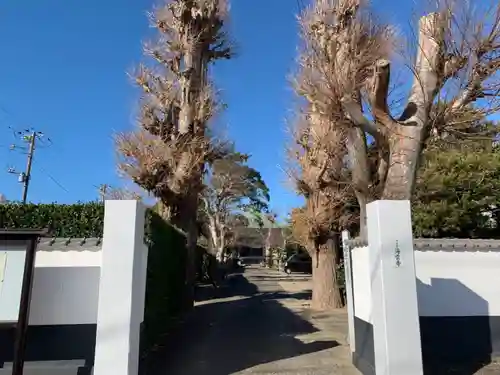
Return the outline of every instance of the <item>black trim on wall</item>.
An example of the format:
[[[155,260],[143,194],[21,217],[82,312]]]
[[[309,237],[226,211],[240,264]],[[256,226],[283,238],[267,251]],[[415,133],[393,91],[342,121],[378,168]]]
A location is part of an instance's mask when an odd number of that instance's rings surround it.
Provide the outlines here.
[[[75,360],[85,360],[85,367],[93,367],[96,342],[96,324],[83,324],[81,325],[62,325],[40,326],[29,326],[26,353],[26,361],[52,361]],[[2,368],[5,362],[12,362],[14,354],[15,327],[0,327],[0,368]]]
[[[370,363],[366,361],[366,359],[354,352],[352,357],[352,361],[355,367],[359,370],[361,374],[366,375],[376,375],[375,369],[373,365]]]
[[[373,328],[372,324],[356,317],[354,318],[355,335],[355,352],[353,355],[353,363],[362,374],[367,375],[375,374],[375,360],[374,347]]]
[[[479,316],[451,317],[419,317],[420,324],[422,352],[425,374],[432,375],[441,375],[450,369],[454,368],[468,374],[476,373],[486,364],[490,363],[492,357],[500,355],[500,316]],[[365,375],[375,374],[375,364],[373,330],[373,325],[355,316],[354,322],[355,328],[355,352],[353,356],[353,364]]]
[[[500,316],[468,316],[464,317],[420,317],[420,324],[423,362],[428,371],[426,373],[438,374],[440,368],[445,364],[449,367],[467,368],[470,373],[475,373],[486,364],[491,362],[492,357],[500,355]]]

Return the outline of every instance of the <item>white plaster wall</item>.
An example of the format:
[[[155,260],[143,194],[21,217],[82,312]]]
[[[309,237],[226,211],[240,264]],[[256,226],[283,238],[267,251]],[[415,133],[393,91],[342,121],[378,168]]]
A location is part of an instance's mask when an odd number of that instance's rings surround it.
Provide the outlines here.
[[[500,284],[498,280],[500,269],[500,252],[496,251],[488,252],[459,251],[455,252],[447,251],[415,251],[419,312],[419,316],[482,316],[487,315],[500,316]]]
[[[100,267],[102,262],[102,251],[37,251],[35,266],[36,268],[51,267]]]
[[[371,291],[370,268],[369,249],[366,245],[365,247],[355,248],[351,250],[353,279],[354,301],[354,308],[355,316],[367,322],[371,322],[372,302]]]
[[[476,252],[470,251],[415,251],[415,264],[417,280],[418,307],[420,316],[500,316],[500,283],[496,282],[500,271],[500,252],[496,251],[489,252],[481,251]],[[371,306],[372,302],[369,263],[369,247],[352,249],[352,258],[355,316],[371,323]]]
[[[58,325],[81,324],[96,324],[99,289],[100,267],[102,255],[101,251],[54,251],[48,252],[38,251],[36,258],[30,313],[30,325]]]

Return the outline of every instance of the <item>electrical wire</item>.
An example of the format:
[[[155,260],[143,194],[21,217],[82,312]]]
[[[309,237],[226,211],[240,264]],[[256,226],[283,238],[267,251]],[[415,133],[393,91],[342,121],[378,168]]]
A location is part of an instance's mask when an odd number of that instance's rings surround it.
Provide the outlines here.
[[[12,133],[13,138],[16,139],[17,139],[17,134],[19,133],[19,129],[17,129],[14,127],[10,125],[3,123],[3,125],[7,127]],[[11,112],[12,111],[7,110],[1,103],[0,106],[0,111],[2,112],[9,117],[14,117]]]
[[[56,179],[46,170],[38,164],[36,166],[39,169],[60,188],[67,193],[69,193],[68,189],[67,189]],[[35,162],[34,165],[35,166]]]

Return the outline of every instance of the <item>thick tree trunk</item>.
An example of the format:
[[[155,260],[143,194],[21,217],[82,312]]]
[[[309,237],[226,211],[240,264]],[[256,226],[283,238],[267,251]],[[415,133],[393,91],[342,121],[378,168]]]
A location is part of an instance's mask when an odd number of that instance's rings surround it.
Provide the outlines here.
[[[324,311],[343,307],[343,300],[337,279],[337,275],[336,268],[339,262],[338,251],[339,244],[337,240],[329,240],[327,244],[320,246],[316,254],[312,256],[313,263],[312,288],[312,298],[311,307],[313,310]]]
[[[397,123],[392,124],[392,131],[389,136],[390,152],[389,164],[382,199],[406,200],[411,198],[415,183],[416,174],[421,153],[429,131],[429,115],[433,101],[440,87],[440,79],[443,75],[444,55],[441,50],[444,31],[443,26],[443,14],[433,13],[421,18],[419,24],[419,48],[415,65],[416,76],[414,80],[407,106]],[[388,72],[385,78],[387,82]]]
[[[265,254],[264,252],[265,258],[265,263],[266,267],[271,268],[272,266],[272,262],[273,262],[271,249],[267,244],[265,248]]]
[[[196,279],[197,259],[197,241],[198,237],[197,216],[197,211],[198,195],[192,195],[187,197],[186,197],[180,212],[180,220],[182,229],[186,232],[186,248],[185,283],[185,308],[189,309],[194,306],[194,288]]]
[[[391,150],[388,169],[383,192],[382,199],[406,200],[411,198],[414,187],[419,158],[422,150],[422,146],[425,139],[424,129],[423,126],[398,126],[398,134],[393,136],[390,141],[391,145]]]

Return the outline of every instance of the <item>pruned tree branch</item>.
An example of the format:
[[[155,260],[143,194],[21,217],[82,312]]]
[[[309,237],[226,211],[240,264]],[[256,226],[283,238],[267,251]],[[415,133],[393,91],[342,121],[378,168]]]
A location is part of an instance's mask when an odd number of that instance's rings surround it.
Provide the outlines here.
[[[180,226],[187,230],[186,226],[193,228],[192,222],[196,219],[197,197],[203,186],[202,179],[204,165],[219,155],[219,146],[206,135],[210,120],[221,110],[216,91],[210,81],[208,65],[218,59],[231,57],[231,47],[228,43],[224,27],[228,9],[225,0],[168,0],[149,15],[151,24],[158,32],[157,41],[144,43],[144,54],[152,59],[158,65],[151,67],[141,64],[133,76],[134,81],[144,94],[141,99],[137,130],[115,136],[119,159],[119,168],[136,183],[159,198],[168,209],[168,214],[180,221]]]
[[[388,100],[390,77],[390,60],[382,59],[375,63],[375,70],[373,80],[373,86],[371,94],[371,103],[374,119],[387,128],[390,128],[394,121],[393,120],[390,114],[388,104]],[[346,105],[346,111],[350,112]],[[359,106],[356,107],[360,110]],[[376,127],[375,123],[373,127]]]

